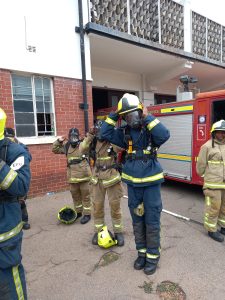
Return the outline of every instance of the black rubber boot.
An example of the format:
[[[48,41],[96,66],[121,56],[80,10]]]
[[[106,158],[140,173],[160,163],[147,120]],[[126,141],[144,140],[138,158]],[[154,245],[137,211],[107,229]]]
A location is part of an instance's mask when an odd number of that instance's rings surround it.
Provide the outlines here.
[[[77,218],[75,219],[79,219],[78,218],[82,217],[82,213],[80,212],[77,213]]]
[[[29,230],[30,228],[30,224],[28,222],[24,222],[23,227],[24,230]]]
[[[146,263],[144,269],[144,273],[147,275],[151,275],[155,273],[157,267],[158,261],[159,260],[149,260],[147,257],[146,259]]]
[[[138,252],[138,258],[135,260],[134,265],[134,269],[139,270],[143,269],[145,267],[146,261],[146,254],[144,253]]]
[[[80,219],[80,223],[82,224],[85,224],[91,220],[91,215],[85,215]]]
[[[225,235],[225,228],[221,227],[220,233],[224,235]]]
[[[215,231],[217,232],[208,232],[208,235],[214,240],[218,242],[223,242],[224,240],[224,238],[219,231]]]
[[[115,240],[117,240],[117,245],[120,246],[124,246],[124,238],[123,233],[115,233]]]
[[[94,245],[98,245],[98,233],[95,233],[92,239],[92,244]]]

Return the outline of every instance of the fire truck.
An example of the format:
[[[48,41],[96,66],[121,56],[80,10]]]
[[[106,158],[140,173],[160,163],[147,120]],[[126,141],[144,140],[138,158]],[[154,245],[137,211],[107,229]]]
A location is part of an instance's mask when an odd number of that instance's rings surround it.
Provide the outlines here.
[[[171,137],[165,144],[161,146],[158,152],[158,159],[163,167],[164,173],[166,178],[178,181],[186,182],[192,184],[202,185],[202,178],[199,177],[196,172],[196,163],[200,147],[211,137],[210,132],[212,124],[215,122],[225,118],[225,90],[220,90],[203,93],[198,93],[195,98],[195,99],[152,106],[148,107],[148,112],[152,114],[164,124],[170,131]]]
[[[158,119],[170,130],[170,139],[163,145],[159,148],[157,157],[163,168],[165,177],[168,179],[194,184],[201,185],[203,184],[202,178],[197,175],[196,170],[196,163],[200,147],[211,137],[210,132],[212,124],[215,122],[225,118],[225,90],[214,91],[202,93],[198,93],[194,99],[150,106],[147,108],[149,113],[153,114]],[[105,119],[106,115],[114,108],[108,108],[97,113],[97,118]]]

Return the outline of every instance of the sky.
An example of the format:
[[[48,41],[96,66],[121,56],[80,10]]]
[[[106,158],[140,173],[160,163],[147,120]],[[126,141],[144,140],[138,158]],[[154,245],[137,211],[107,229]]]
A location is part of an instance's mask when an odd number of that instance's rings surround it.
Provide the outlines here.
[[[220,24],[225,26],[225,0],[190,0],[191,4],[191,9],[193,10],[197,13],[199,13],[204,16]]]

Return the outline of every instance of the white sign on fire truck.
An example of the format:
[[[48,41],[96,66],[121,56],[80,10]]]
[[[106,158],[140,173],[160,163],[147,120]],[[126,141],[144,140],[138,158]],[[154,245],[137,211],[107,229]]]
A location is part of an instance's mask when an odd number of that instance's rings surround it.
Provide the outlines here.
[[[198,124],[197,127],[197,140],[205,140],[206,138],[206,125],[204,124]]]

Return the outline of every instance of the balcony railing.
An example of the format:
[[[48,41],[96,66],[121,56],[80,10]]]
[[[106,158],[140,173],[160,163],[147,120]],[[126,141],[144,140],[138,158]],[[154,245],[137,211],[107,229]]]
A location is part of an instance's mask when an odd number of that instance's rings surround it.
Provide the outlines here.
[[[188,51],[184,48],[185,40],[191,38],[191,46],[189,51],[200,56],[224,63],[225,61],[225,27],[205,17],[190,10],[185,12],[185,7],[171,0],[90,0],[90,21],[122,32],[164,45]],[[191,19],[190,28],[184,28],[184,17]],[[186,31],[190,31],[189,35],[185,36]]]

